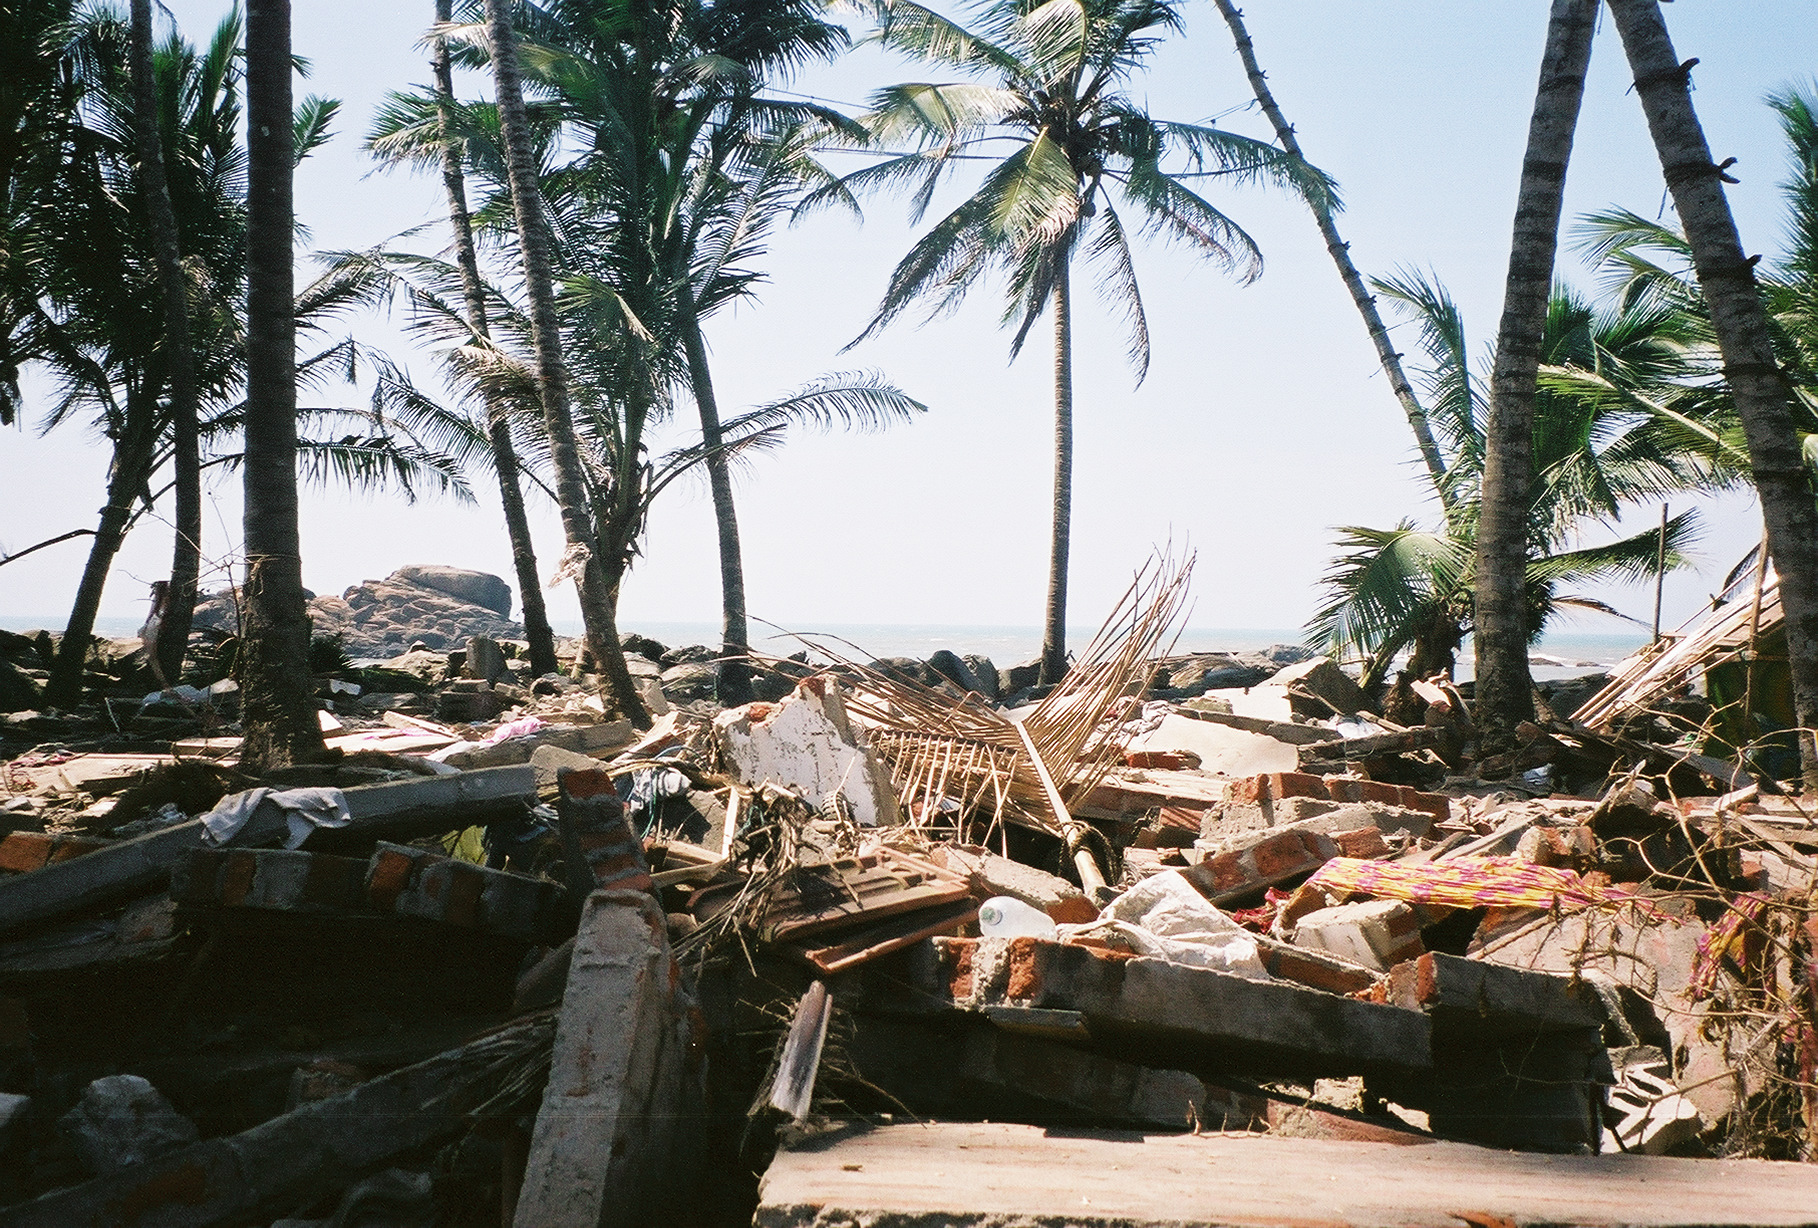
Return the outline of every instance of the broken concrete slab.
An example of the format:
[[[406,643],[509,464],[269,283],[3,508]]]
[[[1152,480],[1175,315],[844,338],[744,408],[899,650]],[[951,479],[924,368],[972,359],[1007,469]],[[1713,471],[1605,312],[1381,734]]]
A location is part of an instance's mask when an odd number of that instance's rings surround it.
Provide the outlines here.
[[[1252,730],[1228,723],[1197,719],[1174,713],[1164,716],[1158,728],[1129,741],[1129,749],[1138,752],[1150,750],[1187,750],[1199,756],[1201,770],[1232,776],[1241,776],[1277,771],[1292,771],[1297,765],[1297,755],[1291,742],[1271,736],[1270,722],[1258,722],[1266,728]],[[1325,730],[1322,734],[1330,736],[1333,731]]]
[[[1421,921],[1412,905],[1402,901],[1380,900],[1341,905],[1317,910],[1300,917],[1294,926],[1293,943],[1298,946],[1326,952],[1384,973],[1393,966],[1422,954]]]
[[[651,1222],[679,1174],[666,1168],[679,1130],[689,1026],[661,909],[651,896],[637,891],[598,891],[588,898],[577,934],[541,1108],[537,1116],[514,1222],[520,1228],[607,1228]]]
[[[884,764],[872,752],[862,728],[848,719],[837,682],[825,674],[805,680],[794,694],[776,704],[756,703],[722,712],[714,721],[715,733],[727,763],[740,782],[754,787],[769,781],[791,789],[824,813],[845,809],[860,826],[892,826],[902,822],[899,802]]]
[[[1001,1123],[921,1123],[841,1130],[807,1140],[778,1154],[763,1181],[755,1223],[761,1228],[825,1228],[840,1224],[941,1224],[961,1228],[1005,1228],[1013,1224],[1050,1223],[1086,1228],[1185,1228],[1189,1225],[1268,1226],[1314,1222],[1360,1228],[1443,1228],[1585,1223],[1661,1228],[1680,1225],[1808,1225],[1818,1201],[1818,1172],[1811,1165],[1617,1156],[1537,1156],[1436,1141],[1413,1146],[1249,1135],[1158,1135],[1108,1130],[1059,1132]]]
[[[1363,1073],[1373,1069],[1410,1073],[1430,1068],[1430,1022],[1418,1012],[1345,998],[1288,983],[1253,980],[1224,972],[1144,958],[1120,958],[1086,947],[1019,938],[1008,940],[938,939],[936,974],[944,980],[928,988],[949,993],[955,1005],[973,1011],[999,1005],[1076,1011],[1085,1016],[1095,1038],[1121,1037],[1162,1062],[1179,1061],[1189,1069],[1217,1063],[1221,1068],[1304,1076]]]

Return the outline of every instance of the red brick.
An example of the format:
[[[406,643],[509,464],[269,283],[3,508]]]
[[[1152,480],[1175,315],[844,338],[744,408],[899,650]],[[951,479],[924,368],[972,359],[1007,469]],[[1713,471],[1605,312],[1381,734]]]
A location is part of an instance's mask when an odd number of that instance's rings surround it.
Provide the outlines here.
[[[1158,818],[1158,825],[1162,827],[1175,828],[1197,834],[1201,831],[1207,808],[1181,805],[1171,805],[1161,808]]]
[[[1373,974],[1359,970],[1335,966],[1299,954],[1290,947],[1272,945],[1260,949],[1261,960],[1266,970],[1273,976],[1337,994],[1351,994],[1368,988],[1376,979]]]
[[[1038,939],[1024,936],[1011,939],[1008,951],[1009,970],[1005,996],[1009,999],[1033,999],[1041,992],[1042,980],[1037,963],[1038,951]]]
[[[1267,778],[1269,796],[1273,801],[1294,797],[1303,797],[1324,800],[1329,797],[1325,782],[1319,777],[1305,772],[1270,773]]]
[[[25,873],[39,869],[48,863],[53,847],[53,838],[42,833],[26,832],[12,832],[0,841],[0,872]]]
[[[1328,859],[1318,851],[1313,841],[1300,832],[1288,832],[1260,843],[1250,850],[1259,886],[1265,881],[1276,880],[1303,871],[1310,872]]]
[[[1065,897],[1047,907],[1047,914],[1058,924],[1084,924],[1097,920],[1100,910],[1085,897],[1076,895]]]
[[[1390,849],[1380,830],[1373,826],[1346,832],[1334,833],[1331,838],[1345,857],[1370,860],[1386,856]]]
[[[1373,780],[1360,780],[1359,785],[1359,801],[1372,802],[1385,805],[1403,805],[1401,786]]]
[[[971,997],[974,985],[973,961],[979,940],[971,938],[952,938],[937,941],[936,949],[940,956],[943,977],[947,984],[949,993],[956,999],[963,1000]]]
[[[1198,757],[1174,751],[1142,750],[1125,752],[1125,765],[1132,768],[1142,768],[1162,770],[1187,770],[1198,765]]]
[[[454,862],[448,867],[451,877],[445,899],[443,920],[454,925],[475,929],[480,924],[480,899],[485,886],[485,875],[477,868],[466,863]]]
[[[1360,777],[1337,775],[1331,775],[1323,778],[1329,798],[1335,802],[1356,803],[1364,800],[1363,787],[1367,782]]]
[[[408,886],[414,859],[406,853],[389,849],[381,849],[373,856],[368,881],[368,897],[375,908],[387,912],[392,911],[398,898]]]
[[[1402,803],[1407,808],[1421,811],[1431,814],[1437,822],[1447,822],[1451,816],[1451,799],[1445,795],[1424,793],[1410,790],[1410,797]]]
[[[561,772],[562,788],[569,797],[578,800],[594,797],[615,791],[615,784],[610,773],[602,769],[572,770]]]
[[[220,881],[219,902],[228,907],[239,906],[246,900],[252,891],[258,866],[257,856],[249,850],[234,850],[229,853]]]
[[[1227,795],[1229,801],[1242,804],[1254,804],[1268,799],[1269,793],[1267,776],[1258,775],[1239,779],[1233,782],[1229,787]]]

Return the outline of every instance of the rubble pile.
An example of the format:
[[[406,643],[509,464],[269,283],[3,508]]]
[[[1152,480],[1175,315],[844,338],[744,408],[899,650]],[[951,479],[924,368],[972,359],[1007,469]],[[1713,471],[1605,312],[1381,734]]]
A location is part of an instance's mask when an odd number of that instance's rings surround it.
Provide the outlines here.
[[[826,648],[760,664],[766,699],[723,711],[711,701],[712,653],[634,639],[636,673],[658,716],[644,731],[604,707],[588,675],[525,676],[515,647],[486,635],[323,674],[318,691],[334,760],[253,781],[238,771],[229,686],[100,707],[119,729],[31,746],[5,764],[0,847],[0,1223],[535,1225],[911,1222],[1284,1222],[1307,1214],[1244,1176],[1263,1165],[1288,1182],[1405,1169],[1398,1208],[1356,1205],[1350,1223],[1433,1205],[1436,1221],[1800,1222],[1818,1202],[1818,1168],[1760,1163],[1818,1157],[1818,829],[1810,803],[1730,764],[1547,715],[1500,764],[1477,757],[1466,692],[1441,680],[1410,681],[1387,717],[1330,661],[1213,665],[1161,653],[1185,595],[1184,572],[1143,577],[1060,686],[1044,690],[980,657],[859,663]]]

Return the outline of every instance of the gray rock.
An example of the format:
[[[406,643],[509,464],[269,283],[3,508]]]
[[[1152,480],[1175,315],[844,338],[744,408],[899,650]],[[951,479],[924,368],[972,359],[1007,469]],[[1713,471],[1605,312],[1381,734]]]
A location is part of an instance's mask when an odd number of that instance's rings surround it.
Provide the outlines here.
[[[686,702],[699,699],[713,699],[716,693],[717,681],[717,669],[713,664],[704,662],[684,662],[663,670],[660,681],[665,696],[674,701]]]
[[[890,657],[875,660],[869,663],[868,668],[887,677],[935,686],[939,684],[941,676],[918,659],[907,657]]]
[[[512,590],[502,578],[491,574],[437,565],[407,565],[392,573],[391,581],[434,590],[451,596],[466,604],[475,605],[494,612],[503,618],[510,618],[513,599]]]
[[[1000,677],[998,669],[988,656],[977,654],[965,654],[961,659],[980,684],[981,693],[993,701],[1000,696]]]
[[[621,646],[627,653],[635,653],[666,665],[675,663],[665,659],[669,650],[661,643],[649,637],[634,633],[621,636]]]
[[[966,663],[953,652],[943,649],[932,654],[927,662],[927,668],[952,682],[962,690],[981,694],[985,693],[983,685]]]
[[[666,668],[684,664],[712,661],[717,659],[720,654],[719,650],[703,645],[690,645],[670,649],[660,654],[657,659]]]
[[[197,1141],[200,1133],[190,1120],[180,1115],[150,1082],[136,1075],[115,1075],[98,1079],[87,1086],[78,1104],[59,1120],[59,1128],[69,1137],[84,1168],[98,1176],[108,1175]]]
[[[1039,676],[1041,663],[1039,657],[1026,661],[999,671],[999,688],[1001,693],[1011,693],[1023,691],[1036,686]]]
[[[497,683],[507,672],[507,659],[503,650],[496,640],[485,636],[474,636],[468,640],[464,651],[463,670],[467,677]]]

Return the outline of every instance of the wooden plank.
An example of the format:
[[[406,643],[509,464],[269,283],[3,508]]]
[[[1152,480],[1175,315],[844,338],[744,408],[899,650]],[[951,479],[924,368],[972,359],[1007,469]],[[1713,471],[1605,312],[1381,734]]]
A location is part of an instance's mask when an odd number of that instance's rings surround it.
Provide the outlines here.
[[[801,950],[802,957],[824,974],[830,975],[851,969],[929,938],[954,934],[964,926],[977,920],[979,908],[976,902],[967,899],[952,907],[926,910],[904,914],[851,934],[841,943]]]
[[[755,1222],[769,1228],[851,1223],[938,1223],[958,1228],[1010,1223],[1062,1223],[1085,1228],[1152,1228],[1215,1224],[1238,1226],[1320,1224],[1364,1228],[1459,1228],[1463,1225],[1616,1224],[1653,1228],[1698,1224],[1810,1225],[1818,1204],[1818,1165],[1760,1161],[1530,1154],[1416,1139],[1407,1144],[1238,1134],[1149,1134],[1119,1130],[1055,1130],[1013,1124],[917,1122],[817,1136],[809,1146],[779,1152],[765,1176]]]

